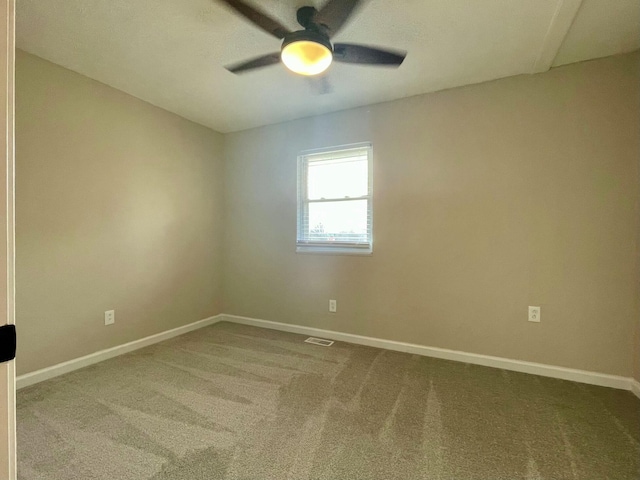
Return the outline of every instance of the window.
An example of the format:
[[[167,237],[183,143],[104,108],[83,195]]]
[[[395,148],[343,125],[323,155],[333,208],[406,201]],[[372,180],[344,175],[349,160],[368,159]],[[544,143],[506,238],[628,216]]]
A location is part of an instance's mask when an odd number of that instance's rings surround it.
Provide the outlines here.
[[[372,250],[372,148],[370,144],[361,144],[344,147],[303,153],[298,157],[298,205],[297,252],[328,253],[370,254]]]

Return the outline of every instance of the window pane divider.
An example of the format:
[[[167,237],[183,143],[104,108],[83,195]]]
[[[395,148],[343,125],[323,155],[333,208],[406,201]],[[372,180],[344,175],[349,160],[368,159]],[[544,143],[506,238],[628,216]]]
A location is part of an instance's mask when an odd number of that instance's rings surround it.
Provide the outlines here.
[[[368,196],[362,196],[360,197],[348,197],[344,198],[318,199],[310,199],[306,200],[305,199],[306,203],[316,203],[339,202],[345,201],[364,200],[368,200],[372,197]]]

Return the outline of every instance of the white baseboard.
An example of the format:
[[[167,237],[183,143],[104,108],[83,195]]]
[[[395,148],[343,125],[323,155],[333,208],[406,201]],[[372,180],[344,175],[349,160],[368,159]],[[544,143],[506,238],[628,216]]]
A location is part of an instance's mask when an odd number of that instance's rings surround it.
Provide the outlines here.
[[[20,389],[61,375],[141,348],[205,327],[216,323],[220,321],[222,316],[218,315],[212,317],[137,340],[118,346],[104,350],[62,363],[26,374],[17,377],[16,382],[16,388]]]
[[[631,382],[631,390],[640,400],[640,382],[634,379],[631,379],[630,384]]]
[[[221,320],[241,324],[307,335],[316,336],[333,340],[437,358],[456,361],[519,372],[607,387],[626,390],[632,390],[632,379],[625,377],[561,367],[537,363],[478,354],[381,339],[290,324],[225,314],[221,314]],[[636,381],[636,388],[640,386]]]
[[[96,363],[208,326],[223,321],[300,334],[321,337],[333,340],[419,355],[455,361],[567,380],[583,383],[632,391],[640,399],[640,382],[630,378],[524,361],[484,355],[381,339],[309,327],[226,314],[220,314],[215,316],[122,345],[101,351],[17,377],[16,382],[17,390]]]

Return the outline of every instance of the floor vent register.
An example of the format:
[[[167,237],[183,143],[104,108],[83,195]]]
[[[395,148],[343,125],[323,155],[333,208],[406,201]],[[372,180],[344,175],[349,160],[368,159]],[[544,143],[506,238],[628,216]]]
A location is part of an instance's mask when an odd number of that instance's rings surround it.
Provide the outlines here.
[[[315,344],[316,345],[328,347],[332,345],[333,345],[334,341],[319,338],[311,337],[310,337],[305,340],[306,344],[307,343]]]

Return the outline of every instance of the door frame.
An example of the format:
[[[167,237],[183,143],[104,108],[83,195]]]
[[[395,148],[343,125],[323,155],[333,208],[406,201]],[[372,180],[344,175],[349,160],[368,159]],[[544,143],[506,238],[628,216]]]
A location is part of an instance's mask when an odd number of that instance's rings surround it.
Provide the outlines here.
[[[3,12],[0,21],[0,100],[3,110],[0,114],[0,147],[4,153],[3,166],[0,170],[0,227],[1,231],[0,236],[0,325],[15,323],[15,200],[14,101],[15,52],[15,0],[0,0],[0,8]],[[0,479],[15,480],[17,476],[16,445],[15,382],[15,360],[0,364]]]

